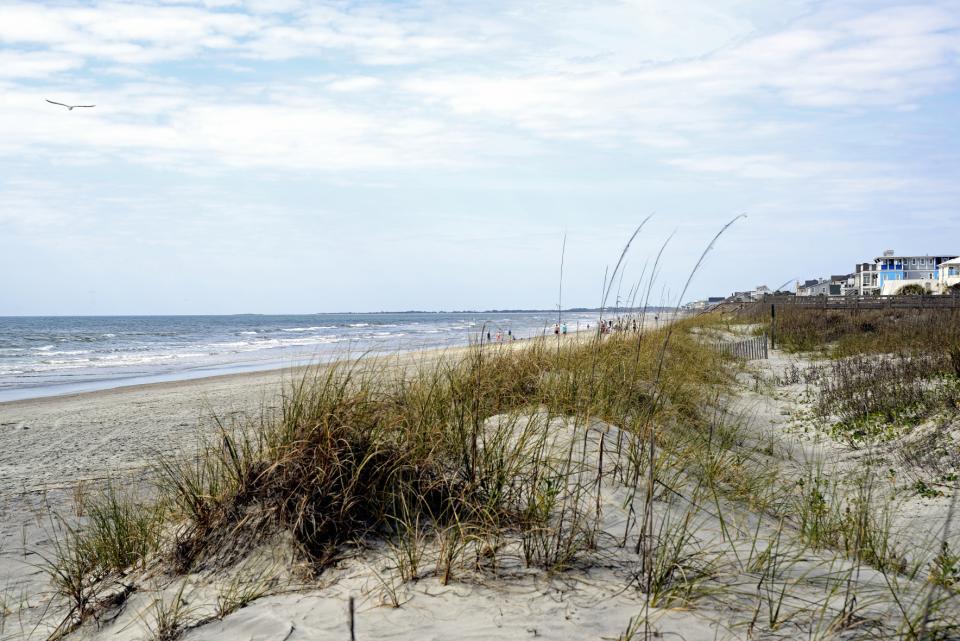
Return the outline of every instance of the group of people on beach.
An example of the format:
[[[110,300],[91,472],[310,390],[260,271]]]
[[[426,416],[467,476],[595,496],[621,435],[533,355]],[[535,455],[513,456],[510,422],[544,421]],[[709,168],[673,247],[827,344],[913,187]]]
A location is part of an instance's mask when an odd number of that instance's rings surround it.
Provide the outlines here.
[[[627,332],[631,331],[635,333],[643,329],[639,326],[636,318],[618,318],[611,320],[601,320],[598,325],[598,331],[600,335],[614,333]],[[491,331],[486,331],[486,338],[487,342],[500,342],[517,340],[511,329],[507,329],[505,333],[502,329],[498,329],[495,334]],[[553,330],[554,335],[558,337],[568,335],[568,326],[566,322],[554,323]],[[659,322],[659,315],[654,315],[654,321]],[[588,322],[585,329],[590,330],[590,325]],[[578,332],[581,324],[577,323]]]
[[[517,340],[515,336],[512,332],[512,329],[507,329],[505,336],[503,330],[498,329],[495,335],[496,342],[511,341]],[[486,333],[487,342],[492,342],[494,339],[494,337],[489,330]]]
[[[631,331],[635,334],[643,328],[638,325],[637,318],[621,318],[619,317],[614,320],[601,320],[599,326],[599,334],[616,333]],[[654,321],[659,324],[659,315],[654,315]]]

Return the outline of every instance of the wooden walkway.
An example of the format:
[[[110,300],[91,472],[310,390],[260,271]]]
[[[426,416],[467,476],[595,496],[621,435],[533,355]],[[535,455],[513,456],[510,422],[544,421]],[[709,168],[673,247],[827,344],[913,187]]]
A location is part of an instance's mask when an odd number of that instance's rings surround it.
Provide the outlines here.
[[[960,296],[945,295],[941,296],[899,296],[875,296],[767,296],[759,301],[740,303],[744,307],[755,305],[785,307],[799,307],[816,309],[839,310],[902,309],[918,310],[933,309],[960,310]]]

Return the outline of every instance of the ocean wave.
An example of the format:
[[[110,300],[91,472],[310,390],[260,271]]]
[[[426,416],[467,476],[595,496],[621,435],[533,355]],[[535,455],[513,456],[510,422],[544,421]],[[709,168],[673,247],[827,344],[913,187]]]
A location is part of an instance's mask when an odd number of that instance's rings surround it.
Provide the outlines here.
[[[89,350],[63,350],[61,351],[45,351],[43,356],[52,356],[56,355],[60,356],[69,355],[75,355],[88,354],[92,352]]]
[[[211,352],[215,355],[219,351],[252,351],[293,346],[302,346],[319,345],[339,342],[346,339],[336,336],[311,336],[299,338],[264,338],[259,340],[226,342],[207,344],[205,348],[218,351]]]
[[[40,363],[51,365],[72,365],[77,364],[88,363],[92,361],[89,359],[45,359]]]
[[[321,358],[343,351],[353,351],[424,348],[464,343],[482,327],[494,332],[503,319],[495,317],[437,315],[428,317],[349,317],[297,317],[265,319],[261,323],[229,322],[217,318],[208,322],[177,319],[148,320],[143,323],[102,323],[80,318],[69,327],[26,325],[0,341],[0,386],[11,382],[14,387],[45,382],[55,384],[64,380],[94,380],[186,371],[196,368],[230,367],[239,363],[246,367],[251,363],[284,365],[292,359]],[[517,337],[542,332],[545,316],[531,315],[513,317],[503,328],[511,327]]]

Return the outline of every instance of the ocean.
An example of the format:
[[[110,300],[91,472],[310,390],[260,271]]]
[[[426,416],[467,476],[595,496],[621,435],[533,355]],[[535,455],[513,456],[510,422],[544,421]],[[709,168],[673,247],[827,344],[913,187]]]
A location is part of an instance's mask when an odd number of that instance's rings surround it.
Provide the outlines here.
[[[327,361],[342,357],[467,345],[488,330],[494,338],[499,330],[506,340],[508,330],[518,338],[528,338],[552,331],[557,312],[429,313],[410,312],[404,313],[280,315],[58,317],[0,317],[0,402],[4,401],[104,389],[135,384],[189,379],[228,373],[256,371]],[[563,313],[571,332],[596,322],[595,313]]]

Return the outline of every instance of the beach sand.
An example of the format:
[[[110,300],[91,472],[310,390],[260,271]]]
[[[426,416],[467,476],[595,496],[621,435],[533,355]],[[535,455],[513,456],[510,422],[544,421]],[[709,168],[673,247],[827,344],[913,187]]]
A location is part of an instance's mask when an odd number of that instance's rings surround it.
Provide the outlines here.
[[[23,621],[34,623],[49,593],[49,578],[37,567],[42,557],[52,554],[52,514],[69,515],[78,492],[99,486],[112,479],[127,486],[143,485],[158,455],[171,455],[194,450],[203,436],[211,433],[214,415],[227,421],[247,415],[254,416],[277,407],[284,385],[314,369],[301,367],[123,387],[107,390],[0,403],[0,607],[9,602],[24,610]],[[461,354],[468,348],[427,350],[386,357],[359,359],[362,367],[407,367]],[[0,641],[7,638],[0,628]],[[10,632],[10,621],[3,626]]]
[[[42,557],[52,554],[52,514],[69,515],[78,492],[99,486],[111,479],[127,485],[147,487],[146,479],[158,456],[191,452],[214,427],[214,415],[229,422],[244,416],[258,416],[277,407],[285,384],[329,364],[215,376],[206,378],[120,387],[113,389],[0,403],[0,609],[6,601],[18,606],[25,621],[33,623],[49,594],[48,577],[37,567]],[[385,368],[407,368],[465,355],[469,347],[415,351],[388,356],[348,359],[362,367]],[[520,349],[538,338],[493,345],[499,349]],[[585,340],[589,335],[584,332],[562,340]],[[0,641],[7,639],[0,628]]]
[[[151,607],[160,599],[172,600],[183,587],[194,618],[209,618],[209,622],[186,631],[185,639],[250,640],[347,639],[348,597],[356,598],[357,639],[524,639],[619,638],[643,612],[644,598],[636,586],[637,558],[619,543],[632,500],[622,485],[606,482],[601,493],[604,517],[592,562],[557,574],[526,569],[520,564],[475,573],[465,572],[446,586],[433,574],[405,584],[390,575],[391,553],[384,545],[359,550],[311,583],[302,584],[290,573],[292,549],[285,540],[268,540],[251,559],[267,559],[284,587],[221,619],[212,615],[217,598],[243,570],[205,570],[176,580],[153,576],[139,577],[141,587],[114,621],[81,627],[71,638],[134,640],[148,638]],[[277,407],[283,383],[303,374],[303,369],[223,376],[0,404],[0,608],[6,608],[0,639],[44,638],[57,617],[44,610],[50,598],[49,578],[37,567],[42,555],[52,554],[51,513],[69,514],[79,486],[94,487],[113,477],[129,486],[144,485],[156,455],[190,451],[212,428],[211,416],[238,417]],[[754,536],[772,541],[779,525],[738,505],[724,504],[725,521],[714,516],[721,503],[694,514],[693,529],[698,545],[715,564],[718,580],[693,608],[678,602],[652,612],[653,629],[693,641],[756,637],[750,623],[761,607],[756,574],[742,562],[754,553]],[[742,374],[737,397],[729,399],[729,409],[758,441],[770,442],[770,456],[783,462],[784,474],[801,476],[808,460],[828,460],[838,476],[856,469],[861,455],[826,437],[797,431],[797,418],[809,404],[801,387],[766,390],[753,381],[768,379],[805,360],[774,351],[769,361],[752,363]],[[769,590],[788,585],[785,606],[793,620],[780,632],[785,638],[832,623],[815,620],[831,577],[850,570],[851,563],[830,552],[799,550],[786,573]],[[931,500],[910,496],[900,503],[895,525],[900,540],[919,548],[934,545],[950,506],[948,495]],[[864,618],[897,620],[883,579],[865,567],[855,580]],[[363,366],[406,367],[458,353],[448,350],[416,353],[367,362]],[[905,582],[902,589],[912,608],[922,603],[921,583]],[[603,431],[610,446],[616,427],[597,422],[588,439],[594,447]],[[661,508],[677,522],[689,513],[689,505],[667,502]],[[911,472],[891,453],[888,464],[906,479]],[[563,436],[569,428],[560,420],[550,429]]]

